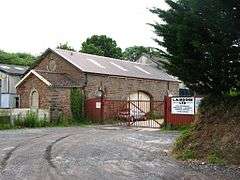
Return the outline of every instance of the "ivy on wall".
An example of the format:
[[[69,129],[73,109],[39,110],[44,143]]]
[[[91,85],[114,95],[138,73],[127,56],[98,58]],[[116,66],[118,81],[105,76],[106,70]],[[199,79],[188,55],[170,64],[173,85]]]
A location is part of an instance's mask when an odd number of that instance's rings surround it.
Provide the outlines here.
[[[70,103],[72,115],[73,119],[77,121],[81,121],[82,117],[83,119],[84,113],[84,95],[80,89],[78,88],[73,88],[71,89],[70,98]]]

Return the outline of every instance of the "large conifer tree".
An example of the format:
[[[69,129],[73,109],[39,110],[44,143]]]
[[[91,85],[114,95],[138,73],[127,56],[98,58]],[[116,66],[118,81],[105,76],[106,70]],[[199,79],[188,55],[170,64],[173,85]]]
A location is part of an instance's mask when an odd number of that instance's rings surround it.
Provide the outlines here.
[[[179,0],[179,1],[165,0],[170,7],[170,9],[166,11],[156,8],[152,9],[151,12],[157,15],[162,19],[164,23],[158,23],[152,24],[158,37],[156,41],[159,45],[165,47],[168,52],[163,52],[163,56],[167,57],[169,62],[166,66],[167,70],[173,75],[179,77],[188,87],[197,92],[202,94],[217,95],[223,95],[233,90],[239,92],[240,88],[240,3],[235,0]]]

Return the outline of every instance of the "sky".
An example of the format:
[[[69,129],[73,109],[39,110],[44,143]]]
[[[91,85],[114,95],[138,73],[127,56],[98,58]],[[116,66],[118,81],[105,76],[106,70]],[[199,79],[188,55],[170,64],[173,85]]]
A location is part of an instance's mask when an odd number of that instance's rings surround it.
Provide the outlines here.
[[[79,50],[83,41],[94,34],[100,35],[103,34],[108,36],[114,39],[122,49],[135,45],[152,46],[157,48],[157,44],[153,41],[155,35],[151,26],[147,25],[147,23],[154,23],[155,21],[159,21],[158,17],[149,12],[148,8],[157,7],[164,9],[169,8],[163,0],[0,0],[0,15],[1,19],[0,34],[0,49],[10,52],[26,52],[38,55],[48,48],[55,48],[58,44],[67,42],[76,49]]]

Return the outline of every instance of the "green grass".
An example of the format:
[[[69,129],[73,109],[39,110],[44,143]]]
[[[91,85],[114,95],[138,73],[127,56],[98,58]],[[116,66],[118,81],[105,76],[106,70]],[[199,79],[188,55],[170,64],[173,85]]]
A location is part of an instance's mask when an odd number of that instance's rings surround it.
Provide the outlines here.
[[[178,158],[179,159],[185,160],[194,159],[195,158],[195,154],[193,150],[189,149],[188,149],[184,151],[183,152]]]
[[[86,127],[90,125],[91,124],[89,120],[85,118],[74,120],[72,118],[62,117],[60,118],[56,121],[52,121],[52,122],[46,119],[42,119],[38,118],[37,114],[31,111],[27,113],[26,117],[17,117],[14,121],[14,125],[11,125],[9,117],[0,117],[0,130],[9,129],[31,128],[52,127],[70,127],[74,126],[79,127]]]
[[[163,131],[178,131],[183,132],[187,130],[192,128],[192,125],[178,125],[166,124],[165,126],[160,129]]]
[[[207,158],[208,162],[208,163],[213,164],[220,165],[224,165],[225,163],[225,161],[217,154],[219,153],[214,152],[212,153],[210,153]]]
[[[181,132],[181,133],[180,137],[178,137],[174,145],[175,149],[175,150],[180,151],[184,148],[184,142],[191,136],[192,132],[190,128],[188,129],[187,129]]]

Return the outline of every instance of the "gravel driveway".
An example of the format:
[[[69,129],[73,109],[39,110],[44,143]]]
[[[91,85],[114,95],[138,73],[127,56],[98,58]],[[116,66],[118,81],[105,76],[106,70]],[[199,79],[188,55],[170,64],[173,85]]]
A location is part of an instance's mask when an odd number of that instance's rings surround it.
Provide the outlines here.
[[[71,180],[88,179],[127,179],[162,179],[166,180],[177,179],[192,179],[196,180],[207,179],[211,180],[218,179],[240,179],[240,172],[235,169],[203,165],[199,166],[195,165],[190,166],[174,160],[168,155],[173,142],[179,134],[176,132],[160,132],[159,130],[118,128],[101,126],[102,127],[74,128],[57,128],[35,129],[0,131],[0,179],[3,180],[7,179],[11,180],[15,179],[34,180],[63,180],[67,179]]]

